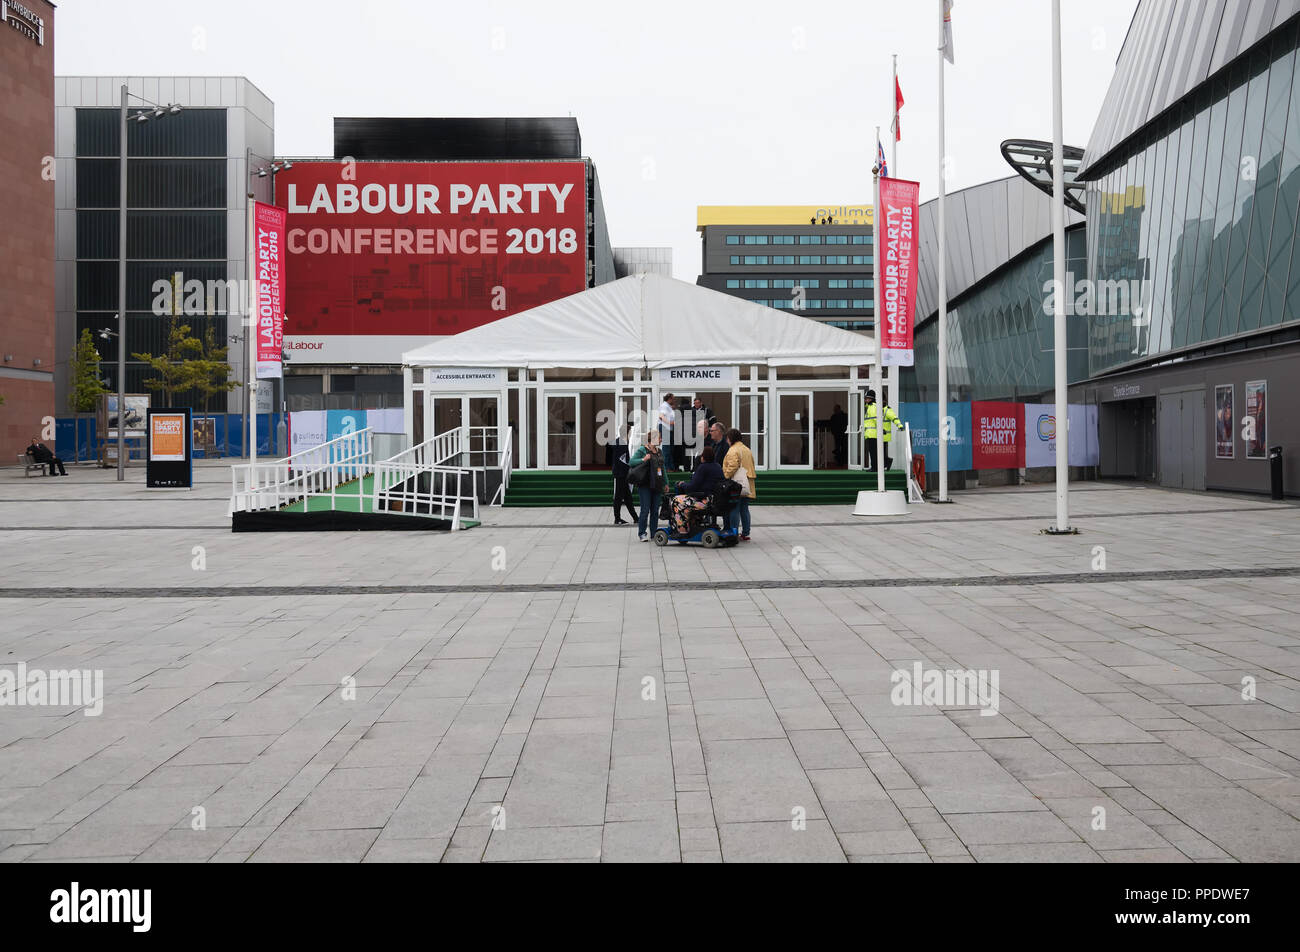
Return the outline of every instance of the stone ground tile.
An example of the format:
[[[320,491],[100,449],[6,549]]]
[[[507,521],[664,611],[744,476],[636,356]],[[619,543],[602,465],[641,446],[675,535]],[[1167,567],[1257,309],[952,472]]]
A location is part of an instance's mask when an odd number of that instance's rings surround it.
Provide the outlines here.
[[[668,819],[613,822],[605,823],[601,855],[602,862],[676,862],[680,860],[679,835],[675,818]]]
[[[504,830],[493,830],[483,860],[490,862],[532,860],[600,859],[604,832],[601,825],[588,826],[559,826],[540,828],[508,828]]]
[[[719,863],[723,862],[721,850],[702,850],[698,851],[683,852],[682,857],[683,862],[690,863]]]
[[[220,828],[210,827],[204,830],[170,830],[139,854],[135,861],[144,862],[204,862],[209,860],[238,832],[238,828]]]
[[[790,822],[720,823],[718,829],[724,859],[728,862],[845,862],[845,854],[827,821],[809,819],[802,830],[793,829]]]
[[[847,858],[850,863],[928,863],[933,862],[927,853],[921,852],[898,854],[874,854],[852,855]]]
[[[1085,843],[1035,843],[1031,844],[1002,844],[972,845],[969,850],[977,862],[1005,863],[1061,863],[1104,862],[1100,855]]]
[[[1170,847],[1151,849],[1119,849],[1103,850],[1100,854],[1106,863],[1191,863],[1190,859],[1176,848]]]
[[[363,859],[379,835],[379,829],[293,830],[281,828],[268,837],[249,857],[250,862],[292,863],[297,862],[358,862]]]
[[[716,828],[708,828],[706,829],[683,829],[679,831],[680,846],[683,854],[701,850],[720,851],[720,843]],[[1,860],[4,854],[0,854]]]
[[[954,832],[969,846],[983,845],[1063,843],[1078,842],[1081,838],[1049,811],[1011,813],[1007,812],[980,814],[946,814],[945,819]]]
[[[448,845],[448,840],[444,838],[412,839],[385,838],[381,835],[370,847],[363,857],[363,862],[372,863],[439,863]]]
[[[848,856],[856,856],[909,853],[925,851],[921,843],[911,830],[846,833],[838,833],[838,838],[843,849]]]
[[[810,730],[790,731],[788,736],[803,767],[807,770],[830,768],[863,768],[863,759],[843,731],[837,728],[832,730]]]

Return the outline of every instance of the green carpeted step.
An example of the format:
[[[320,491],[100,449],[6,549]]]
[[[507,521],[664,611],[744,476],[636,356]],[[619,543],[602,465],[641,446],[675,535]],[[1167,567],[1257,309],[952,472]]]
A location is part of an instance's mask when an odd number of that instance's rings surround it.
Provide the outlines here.
[[[810,504],[853,505],[859,491],[876,489],[876,473],[859,470],[777,470],[759,473],[757,481],[759,495],[754,505],[806,505]],[[595,471],[571,472],[532,472],[512,474],[510,486],[506,494],[505,505],[512,507],[548,507],[607,506],[611,504],[612,478],[608,473]],[[906,478],[901,470],[886,471],[885,487],[892,491],[906,490]],[[672,485],[689,478],[689,474],[674,473],[669,477]]]

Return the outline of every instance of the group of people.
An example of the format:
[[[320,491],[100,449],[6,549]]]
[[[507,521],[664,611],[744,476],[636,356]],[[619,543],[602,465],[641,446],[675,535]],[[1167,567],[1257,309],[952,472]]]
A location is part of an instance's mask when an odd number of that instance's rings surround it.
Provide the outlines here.
[[[670,521],[674,531],[681,535],[689,532],[692,512],[705,509],[719,482],[728,478],[741,484],[741,495],[736,506],[728,516],[728,527],[738,529],[741,541],[749,541],[751,528],[750,501],[756,497],[756,470],[752,453],[736,428],[727,429],[715,419],[708,427],[690,479],[678,484],[670,499]],[[646,541],[657,531],[662,500],[669,491],[667,474],[672,471],[671,444],[664,444],[660,430],[662,423],[643,434],[641,445],[630,452],[631,426],[627,432],[627,443],[621,440],[612,447],[614,488],[613,509],[615,524],[626,524],[620,513],[624,507],[638,526],[639,541]],[[645,461],[649,462],[647,478],[635,486],[629,482],[631,471]],[[631,488],[636,488],[640,504],[640,514],[633,506]]]
[[[687,471],[691,469],[690,462],[698,463],[702,455],[702,449],[712,445],[711,430],[717,423],[717,419],[699,395],[690,400],[682,398],[679,405],[674,393],[664,393],[654,429],[658,433],[667,471]]]

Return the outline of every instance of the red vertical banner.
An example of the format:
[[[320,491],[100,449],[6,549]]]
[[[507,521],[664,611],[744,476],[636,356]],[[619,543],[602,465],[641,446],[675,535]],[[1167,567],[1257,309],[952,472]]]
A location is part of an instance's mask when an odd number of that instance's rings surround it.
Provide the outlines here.
[[[1008,402],[989,402],[973,401],[971,407],[972,449],[972,462],[975,469],[1007,469],[1020,468],[1026,465],[1026,452],[1024,443],[1025,425],[1024,404]]]
[[[252,267],[257,281],[256,300],[256,379],[280,378],[282,374],[282,354],[284,314],[284,262],[287,214],[285,209],[255,201],[253,212],[254,229],[252,255]]]
[[[877,209],[880,247],[876,249],[874,279],[880,283],[880,299],[882,312],[877,318],[883,321],[881,366],[914,366],[913,335],[917,272],[917,237],[919,194],[919,182],[882,177],[879,181],[880,209]]]

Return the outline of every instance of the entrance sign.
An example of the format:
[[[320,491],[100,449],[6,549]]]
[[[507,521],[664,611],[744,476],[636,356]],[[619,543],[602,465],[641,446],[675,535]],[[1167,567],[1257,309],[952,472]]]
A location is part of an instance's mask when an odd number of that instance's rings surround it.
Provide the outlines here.
[[[434,368],[425,370],[425,389],[458,391],[469,390],[498,390],[507,384],[508,372],[503,368]]]
[[[917,232],[919,197],[919,183],[884,177],[879,178],[881,218],[879,230],[882,247],[876,250],[879,272],[882,331],[881,366],[914,366],[913,335],[913,317],[917,280]]]
[[[147,488],[192,488],[192,427],[191,410],[187,408],[152,408],[147,411],[147,461],[146,482]]]
[[[254,245],[252,251],[257,283],[256,309],[256,379],[280,378],[282,374],[284,303],[284,262],[285,232],[287,216],[284,209],[254,201],[253,215]]]
[[[658,368],[654,371],[655,383],[681,386],[688,385],[696,387],[709,384],[731,384],[739,379],[738,367],[734,366],[698,366]]]

